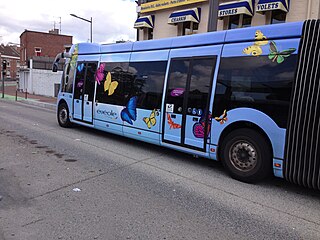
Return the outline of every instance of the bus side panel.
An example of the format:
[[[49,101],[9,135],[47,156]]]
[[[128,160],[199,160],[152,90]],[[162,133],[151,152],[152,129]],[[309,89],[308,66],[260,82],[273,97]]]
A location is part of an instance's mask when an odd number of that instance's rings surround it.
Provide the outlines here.
[[[60,92],[59,93],[57,99],[57,103],[58,103],[62,100],[64,100],[67,104],[69,111],[69,115],[71,116],[72,111],[73,113],[72,105],[72,101],[73,95],[72,93]]]
[[[147,121],[151,121],[150,116],[151,115],[153,111],[149,110],[141,109],[137,109],[137,120],[133,122],[132,126],[126,122],[124,122],[124,128],[123,126],[124,136],[128,137],[133,138],[151,143],[159,145],[160,137],[159,133],[160,129],[160,119],[159,115],[155,114],[153,117],[154,125],[149,124],[146,124]]]
[[[118,69],[121,65],[126,69],[122,69],[125,73],[128,69],[128,64],[130,59],[131,53],[118,53],[116,54],[102,54],[99,67],[99,70],[104,74],[100,83],[96,82],[94,112],[94,125],[98,128],[102,130],[120,135],[123,135],[123,122],[121,118],[121,112],[124,107],[123,103],[114,104],[110,104],[110,98],[114,98],[115,95],[121,90],[123,83],[118,80],[120,79],[113,79],[112,68],[116,65]],[[104,89],[106,74],[107,74],[106,69],[111,72],[111,82],[118,81],[118,86],[114,90],[114,92],[109,94],[108,90]],[[103,72],[102,67],[101,63],[105,65],[104,71]],[[98,91],[102,90],[102,94]]]
[[[300,39],[292,39],[268,40],[268,36],[263,35],[264,41],[255,41],[243,43],[227,44],[224,46],[221,58],[214,97],[213,110],[213,120],[211,132],[212,140],[212,145],[218,145],[223,130],[232,124],[241,121],[254,123],[264,131],[272,144],[274,158],[283,159],[287,118],[291,95],[292,84],[294,77],[297,60],[297,53]],[[211,155],[216,158],[215,153]]]
[[[272,145],[275,158],[283,159],[284,149],[285,133],[285,129],[279,128],[275,122],[267,115],[260,111],[250,108],[239,108],[228,111],[228,118],[226,122],[222,124],[216,121],[212,122],[212,144],[217,145],[221,139],[219,139],[224,129],[230,125],[242,121],[254,123],[258,126],[266,133],[270,140]]]
[[[141,140],[159,145],[160,138],[159,137],[161,127],[160,114],[160,107],[165,73],[169,51],[170,50],[158,50],[160,51],[137,52],[132,52],[129,66],[129,70],[133,75],[133,84],[134,88],[129,99],[126,104],[126,105],[122,111],[121,115],[123,122],[123,131],[125,136]],[[145,106],[150,109],[144,109],[137,106]],[[159,105],[157,105],[155,99],[159,99]],[[150,70],[142,65],[148,66]],[[151,88],[154,87],[154,92]],[[157,78],[153,75],[159,76]],[[132,112],[135,114],[130,114]]]
[[[120,113],[123,108],[122,106],[119,106],[107,104],[101,104],[96,103],[95,105],[94,118],[94,126],[104,130],[105,131],[111,132],[120,135],[123,135],[122,126],[123,123],[120,117]]]

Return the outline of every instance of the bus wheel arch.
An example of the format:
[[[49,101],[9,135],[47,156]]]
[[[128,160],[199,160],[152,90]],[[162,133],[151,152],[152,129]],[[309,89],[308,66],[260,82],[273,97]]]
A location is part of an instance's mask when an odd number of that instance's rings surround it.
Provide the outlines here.
[[[57,115],[58,122],[60,126],[66,128],[71,127],[72,124],[69,118],[69,109],[67,104],[66,101],[62,100],[58,103]]]
[[[272,171],[272,160],[273,154],[271,142],[266,133],[259,127],[253,123],[244,121],[236,122],[228,126],[222,133],[219,140],[218,149],[218,159],[221,160],[224,166],[232,177],[243,182],[257,182],[271,175]]]

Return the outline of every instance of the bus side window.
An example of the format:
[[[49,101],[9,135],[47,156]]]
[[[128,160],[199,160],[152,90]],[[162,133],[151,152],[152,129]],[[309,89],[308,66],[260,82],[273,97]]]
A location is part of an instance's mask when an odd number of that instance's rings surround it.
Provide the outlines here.
[[[65,92],[66,77],[66,74],[68,67],[69,64],[65,64],[67,65],[64,65],[64,67],[61,79],[61,91],[64,92]]]
[[[128,68],[129,64],[128,62],[114,62],[106,63],[100,63],[105,65],[103,72],[103,78],[97,86],[96,91],[96,102],[117,105],[124,106],[126,102],[125,100],[129,95],[128,88],[131,86],[132,78],[128,72]],[[108,73],[111,75],[111,80],[108,84],[108,89],[105,89],[105,85],[106,77]]]
[[[291,97],[291,90],[295,72],[297,60],[297,55],[292,55],[280,64],[272,61],[267,56],[251,57],[226,57],[221,59],[220,68],[218,76],[214,104],[213,116],[220,116],[226,108],[227,111],[236,108],[245,107],[260,110],[269,116],[282,128],[286,127],[290,101]]]
[[[74,76],[75,72],[75,67],[71,64],[69,62],[68,66],[65,79],[65,83],[63,87],[65,88],[65,92],[70,93],[72,93],[73,89]]]
[[[165,74],[167,66],[167,61],[157,61],[155,62],[130,62],[129,69],[133,77],[133,84],[130,95],[133,96],[138,96],[137,105],[138,108],[153,110],[154,109],[161,109],[161,104]]]

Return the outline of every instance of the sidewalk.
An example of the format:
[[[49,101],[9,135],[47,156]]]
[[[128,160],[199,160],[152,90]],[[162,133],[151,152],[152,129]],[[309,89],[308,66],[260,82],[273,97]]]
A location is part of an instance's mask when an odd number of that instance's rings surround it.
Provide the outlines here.
[[[17,95],[17,101],[25,103],[32,105],[38,106],[54,110],[56,109],[56,104],[57,98],[53,97],[48,97],[39,95],[29,94],[26,95],[24,92],[19,92],[18,90]],[[2,98],[2,86],[0,83],[0,100],[4,99],[7,100],[15,101],[16,95],[16,86],[15,82],[5,82],[4,93],[4,98]]]

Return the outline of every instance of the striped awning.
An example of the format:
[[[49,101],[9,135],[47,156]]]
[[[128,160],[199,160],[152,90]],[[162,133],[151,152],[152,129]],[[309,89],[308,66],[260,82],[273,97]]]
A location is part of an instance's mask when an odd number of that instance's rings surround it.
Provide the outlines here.
[[[172,13],[171,14],[169,17],[168,24],[175,24],[183,22],[189,22],[187,21],[198,23],[200,22],[201,8],[191,8],[193,9],[188,9],[180,11],[176,11]]]
[[[256,12],[262,12],[274,10],[280,10],[285,12],[289,12],[289,10],[290,0],[259,0],[258,4],[257,5]]]
[[[221,18],[228,16],[234,15],[245,14],[251,16],[255,15],[254,14],[254,6],[255,0],[237,0],[239,1],[234,1],[220,4],[219,6],[218,17]]]
[[[149,15],[147,16],[143,16],[138,18],[134,24],[134,28],[154,28],[154,15]]]

